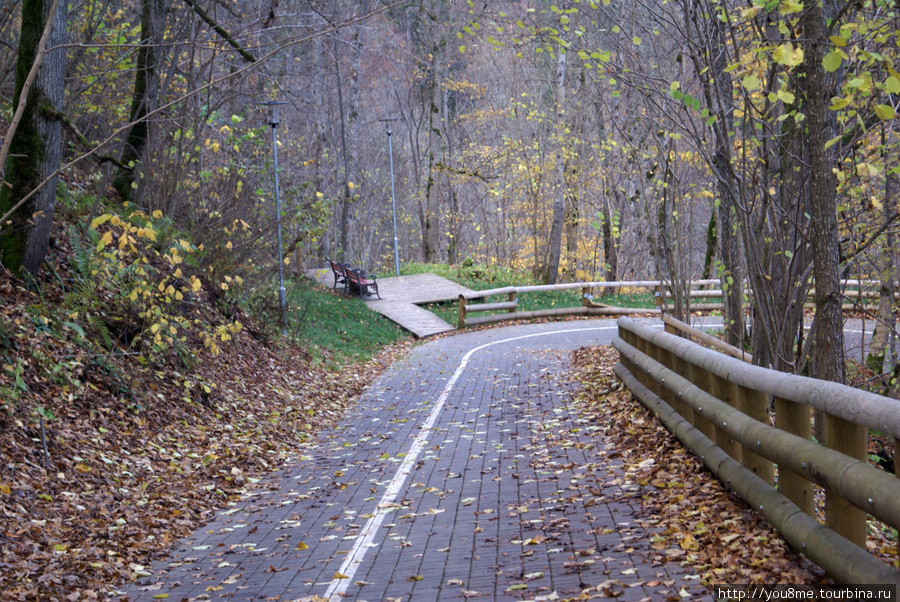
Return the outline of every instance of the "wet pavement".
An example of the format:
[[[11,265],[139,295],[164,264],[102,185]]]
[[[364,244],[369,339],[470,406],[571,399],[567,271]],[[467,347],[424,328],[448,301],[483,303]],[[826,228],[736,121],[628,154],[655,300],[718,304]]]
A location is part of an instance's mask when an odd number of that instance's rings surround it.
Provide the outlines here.
[[[570,351],[586,345],[610,343],[617,330],[612,319],[508,327],[458,335],[426,343],[392,366],[366,393],[336,428],[321,435],[302,457],[230,507],[172,551],[169,558],[150,567],[151,574],[123,592],[131,600],[460,600],[464,599],[523,600],[615,597],[620,600],[675,599],[709,594],[678,565],[651,562],[650,533],[639,524],[638,488],[630,483],[593,423],[572,403],[576,386],[567,379]]]

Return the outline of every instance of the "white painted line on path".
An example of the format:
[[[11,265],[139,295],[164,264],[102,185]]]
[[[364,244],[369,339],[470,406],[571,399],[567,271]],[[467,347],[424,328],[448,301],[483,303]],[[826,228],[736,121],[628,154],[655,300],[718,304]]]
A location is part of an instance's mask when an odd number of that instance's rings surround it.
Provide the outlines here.
[[[463,357],[459,365],[447,382],[430,414],[412,444],[377,506],[373,517],[368,520],[352,548],[338,571],[344,578],[333,580],[324,597],[331,602],[341,601],[355,574],[362,562],[389,510],[388,506],[395,501],[424,448],[436,422],[451,392],[474,354],[490,346],[534,337],[579,332],[603,330],[617,330],[618,326],[612,326],[581,328],[528,334],[490,342],[469,350]]]

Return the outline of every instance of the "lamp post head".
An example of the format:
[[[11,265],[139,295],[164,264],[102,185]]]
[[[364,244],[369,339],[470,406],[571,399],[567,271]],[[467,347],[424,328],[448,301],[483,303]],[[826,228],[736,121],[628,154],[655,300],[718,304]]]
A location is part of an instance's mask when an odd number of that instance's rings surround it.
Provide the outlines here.
[[[271,101],[258,103],[267,108],[267,122],[271,127],[276,128],[280,122],[279,106],[288,103],[283,101]]]
[[[398,120],[400,118],[382,118],[377,121],[385,122],[386,128],[386,133],[388,137],[391,137],[393,132],[391,126],[391,122]]]

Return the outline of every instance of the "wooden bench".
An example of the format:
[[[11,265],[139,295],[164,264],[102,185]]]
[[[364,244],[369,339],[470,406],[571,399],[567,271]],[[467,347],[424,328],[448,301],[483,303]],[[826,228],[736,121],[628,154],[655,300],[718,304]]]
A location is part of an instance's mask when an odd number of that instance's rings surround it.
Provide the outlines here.
[[[362,300],[364,294],[370,294],[372,290],[380,300],[381,298],[378,290],[378,286],[375,275],[368,275],[362,270],[350,267],[347,267],[345,271],[349,294],[353,294],[354,290],[358,291],[359,296]]]
[[[334,277],[334,284],[333,289],[337,288],[338,284],[342,285],[344,292],[347,292],[348,283],[346,271],[349,266],[335,261],[326,257],[326,259],[330,264]]]

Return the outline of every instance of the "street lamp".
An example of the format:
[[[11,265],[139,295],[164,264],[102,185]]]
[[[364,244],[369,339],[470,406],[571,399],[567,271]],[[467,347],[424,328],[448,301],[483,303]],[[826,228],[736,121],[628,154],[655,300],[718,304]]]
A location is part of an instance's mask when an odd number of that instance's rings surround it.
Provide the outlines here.
[[[398,119],[394,118],[392,119],[381,119],[386,122],[386,132],[388,137],[390,162],[391,188],[394,244],[395,273],[398,278],[400,274],[399,251],[397,231],[396,200],[395,202],[394,173],[392,146],[392,130],[389,123]]]
[[[284,283],[281,220],[281,211],[279,187],[278,158],[276,129],[280,121],[279,106],[288,103],[281,101],[267,101],[260,104],[266,107],[268,111],[267,120],[272,129],[272,139],[274,163],[274,177],[276,208],[276,219],[279,277],[279,299],[282,316],[282,329],[283,335],[287,336],[287,324],[286,295]]]

